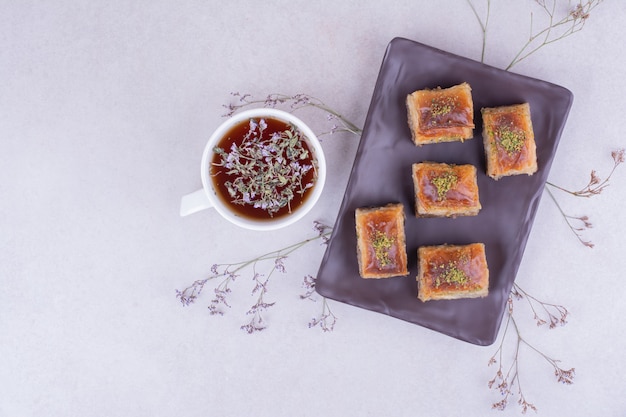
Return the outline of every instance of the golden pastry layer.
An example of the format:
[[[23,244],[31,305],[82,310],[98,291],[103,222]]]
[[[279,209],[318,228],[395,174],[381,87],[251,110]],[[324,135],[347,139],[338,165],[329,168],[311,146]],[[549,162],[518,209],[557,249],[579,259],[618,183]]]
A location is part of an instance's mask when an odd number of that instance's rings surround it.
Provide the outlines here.
[[[530,112],[530,107],[528,103],[492,108],[483,108],[481,111],[483,119],[483,138],[487,164],[487,175],[497,180],[504,176],[524,174],[531,175],[537,171],[537,164],[536,147]]]
[[[404,226],[404,209],[402,204],[390,204],[384,207],[366,208],[360,208],[355,211],[357,242],[357,252],[360,277],[365,278],[385,278],[408,275],[407,259]]]
[[[418,298],[423,301],[434,300],[484,297],[488,294],[489,280],[489,272],[487,264],[484,243],[474,243],[467,245],[444,245],[420,247],[418,251]]]
[[[478,190],[476,168],[472,165],[454,165],[442,163],[425,162],[413,164],[412,172],[414,187],[416,217],[441,217],[472,216],[477,214],[481,208]]]
[[[435,89],[418,90],[407,96],[406,103],[408,115],[408,121],[414,143],[419,146],[424,144],[455,141],[461,141],[473,138],[473,130],[475,126],[473,120],[474,113],[470,84],[463,83],[452,87],[444,89],[439,88]]]

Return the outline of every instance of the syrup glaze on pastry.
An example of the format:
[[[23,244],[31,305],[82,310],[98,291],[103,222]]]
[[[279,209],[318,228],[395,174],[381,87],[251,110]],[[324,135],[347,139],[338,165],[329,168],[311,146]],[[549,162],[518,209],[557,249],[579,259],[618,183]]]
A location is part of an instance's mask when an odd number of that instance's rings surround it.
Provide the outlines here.
[[[531,175],[537,171],[537,164],[536,147],[530,112],[530,107],[528,103],[492,108],[483,108],[481,111],[483,119],[483,137],[487,166],[487,174],[494,179],[498,179],[504,176],[524,174]]]
[[[477,215],[481,207],[478,190],[477,179],[477,169],[472,165],[457,165],[441,163],[423,162],[412,165],[414,189],[416,217],[448,217]]]
[[[360,208],[355,211],[357,242],[357,252],[360,277],[365,278],[385,278],[408,275],[407,259],[404,226],[404,208],[402,204],[390,204],[384,207],[366,208]]]
[[[418,90],[407,96],[406,102],[409,125],[414,143],[419,146],[430,143],[457,141],[462,141],[473,137],[474,124],[473,120],[474,112],[470,86],[466,82],[446,89]]]
[[[418,252],[419,263],[417,280],[418,284],[418,298],[423,301],[446,299],[471,298],[483,297],[488,294],[489,278],[489,272],[487,264],[484,243],[474,243],[467,245],[444,245],[419,247]]]

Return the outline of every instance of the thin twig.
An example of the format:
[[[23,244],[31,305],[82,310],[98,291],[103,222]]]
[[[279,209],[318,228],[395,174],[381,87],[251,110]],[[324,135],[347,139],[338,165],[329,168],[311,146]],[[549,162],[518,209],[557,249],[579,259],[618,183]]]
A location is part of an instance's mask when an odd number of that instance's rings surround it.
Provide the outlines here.
[[[587,228],[591,228],[591,223],[588,222],[588,218],[585,216],[578,217],[567,215],[563,210],[553,194],[548,187],[544,187],[544,189],[548,194],[552,200],[555,204],[558,210],[566,222],[568,226],[572,232],[583,245],[590,248],[594,248],[594,244],[590,241],[584,240],[579,232]],[[582,222],[586,226],[583,228],[576,228],[571,222],[571,220],[578,220]]]
[[[331,134],[340,131],[348,132],[358,136],[362,133],[362,130],[344,116],[338,112],[329,107],[319,99],[313,96],[306,94],[300,94],[290,95],[279,93],[272,93],[268,95],[263,99],[255,99],[249,94],[232,93],[231,95],[239,98],[239,104],[235,104],[223,105],[228,111],[224,116],[229,117],[237,111],[243,108],[253,105],[262,105],[265,107],[273,108],[281,104],[288,105],[289,111],[293,112],[304,108],[311,107],[316,108],[325,112],[330,116],[328,120],[333,119],[339,120],[343,127],[341,128],[334,126],[332,130],[324,134]]]
[[[625,149],[613,150],[611,154],[614,164],[607,177],[603,180],[598,176],[596,170],[591,170],[590,179],[586,186],[577,191],[572,191],[547,181],[546,184],[576,197],[584,197],[588,198],[601,193],[604,189],[610,185],[609,182],[617,167],[625,162]]]
[[[561,40],[574,34],[582,30],[592,10],[600,4],[603,0],[589,0],[584,3],[580,3],[572,10],[559,20],[556,20],[556,0],[553,0],[551,9],[546,6],[545,1],[536,1],[542,8],[544,12],[548,17],[549,21],[547,26],[534,34],[532,29],[533,17],[531,12],[531,27],[529,37],[527,41],[514,57],[506,68],[508,70],[543,47]],[[554,31],[567,26],[559,35],[551,37]],[[542,39],[536,46],[532,47],[538,39]]]
[[[480,25],[482,30],[482,37],[481,62],[485,63],[484,62],[486,49],[486,45],[487,31],[489,21],[490,13],[490,1],[492,0],[487,0],[487,11],[485,21],[483,22],[473,4],[471,0],[467,0],[467,1]]]
[[[534,345],[527,341],[521,332],[514,316],[514,297],[518,299],[525,297],[530,297],[537,302],[549,306],[560,307],[567,311],[564,307],[542,302],[531,296],[516,284],[507,301],[508,307],[506,311],[507,317],[498,348],[489,360],[488,365],[498,364],[498,368],[493,379],[488,382],[488,387],[499,391],[503,398],[499,401],[492,404],[492,409],[505,410],[513,394],[513,389],[517,385],[518,402],[524,415],[529,410],[537,411],[536,406],[528,401],[525,396],[522,388],[520,372],[521,348],[525,346],[537,354],[552,366],[558,383],[572,384],[575,376],[575,368],[565,370],[559,366],[559,361],[547,355]],[[505,342],[511,328],[515,331],[515,341],[512,361],[505,373],[503,367],[503,354]],[[556,311],[561,311],[558,307]]]

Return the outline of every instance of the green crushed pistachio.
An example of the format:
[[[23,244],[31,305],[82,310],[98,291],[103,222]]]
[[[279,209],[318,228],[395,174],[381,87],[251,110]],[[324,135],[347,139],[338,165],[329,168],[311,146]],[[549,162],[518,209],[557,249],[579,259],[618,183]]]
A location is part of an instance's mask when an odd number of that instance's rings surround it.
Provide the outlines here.
[[[436,277],[435,284],[437,288],[443,284],[452,284],[457,286],[461,286],[466,284],[469,282],[469,278],[464,271],[460,269],[457,265],[451,262],[446,265],[439,265],[436,269],[444,270]]]
[[[520,152],[524,145],[525,139],[525,133],[519,130],[514,130],[510,128],[505,126],[506,127],[501,127],[496,131],[496,136],[500,145],[509,155],[514,154]]]
[[[431,107],[431,114],[436,117],[444,115],[450,113],[452,109],[452,106],[448,104],[444,104],[436,102],[434,102]]]
[[[448,171],[444,173],[439,175],[438,175],[431,179],[431,183],[436,187],[437,191],[438,199],[441,200],[445,199],[446,193],[451,189],[455,187],[458,181],[457,175],[452,171]]]
[[[373,234],[371,241],[375,252],[375,256],[380,266],[385,267],[392,263],[389,252],[392,247],[395,240],[393,237],[391,237],[380,231],[376,230]]]

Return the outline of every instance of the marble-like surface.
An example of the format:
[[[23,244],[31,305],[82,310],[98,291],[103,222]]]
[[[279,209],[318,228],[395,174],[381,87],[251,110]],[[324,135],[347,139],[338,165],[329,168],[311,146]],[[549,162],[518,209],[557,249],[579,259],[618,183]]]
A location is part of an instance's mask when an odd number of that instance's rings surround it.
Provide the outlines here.
[[[462,0],[377,2],[238,1],[227,3],[195,1],[75,2],[0,1],[0,416],[333,416],[486,415],[500,396],[486,387],[496,370],[486,364],[498,346],[476,347],[411,324],[335,302],[328,303],[339,319],[332,333],[306,327],[323,303],[301,300],[303,276],[316,273],[325,248],[316,241],[285,259],[286,273],[272,275],[266,300],[277,303],[266,313],[267,330],[249,336],[239,328],[251,318],[244,313],[253,304],[251,270],[246,271],[232,284],[231,307],[223,317],[207,314],[213,287],[207,287],[194,305],[182,308],[174,291],[208,275],[213,263],[242,261],[314,235],[313,220],[332,223],[340,204],[359,139],[349,133],[322,137],[330,176],[320,203],[301,222],[277,232],[254,232],[237,229],[209,210],[182,219],[178,214],[180,197],[201,187],[198,169],[203,145],[236,91],[260,98],[271,92],[312,94],[362,127],[386,44],[397,35],[475,59],[480,59],[481,30],[468,4]],[[546,416],[624,415],[626,400],[622,394],[626,344],[624,333],[623,238],[626,226],[622,208],[626,197],[626,170],[620,166],[603,194],[585,200],[554,192],[563,209],[572,216],[589,215],[594,227],[583,233],[596,247],[581,246],[547,195],[542,201],[516,282],[541,299],[566,305],[571,311],[569,325],[552,330],[536,328],[530,312],[519,304],[519,324],[528,341],[577,371],[573,386],[557,384],[550,366],[528,348],[522,349],[520,375],[525,396]],[[625,56],[619,49],[626,37],[622,22],[626,6],[620,1],[606,1],[593,11],[583,31],[544,48],[511,70],[562,85],[573,91],[575,99],[550,176],[552,182],[570,188],[584,187],[593,168],[604,179],[612,167],[611,151],[624,146],[622,112]],[[528,38],[531,10],[538,28],[540,11],[530,2],[492,2],[485,62],[504,68]],[[319,133],[331,128],[323,113],[311,111],[299,114]],[[520,413],[514,399],[505,416]],[[485,1],[473,0],[483,17]],[[267,275],[271,263],[258,266]]]

